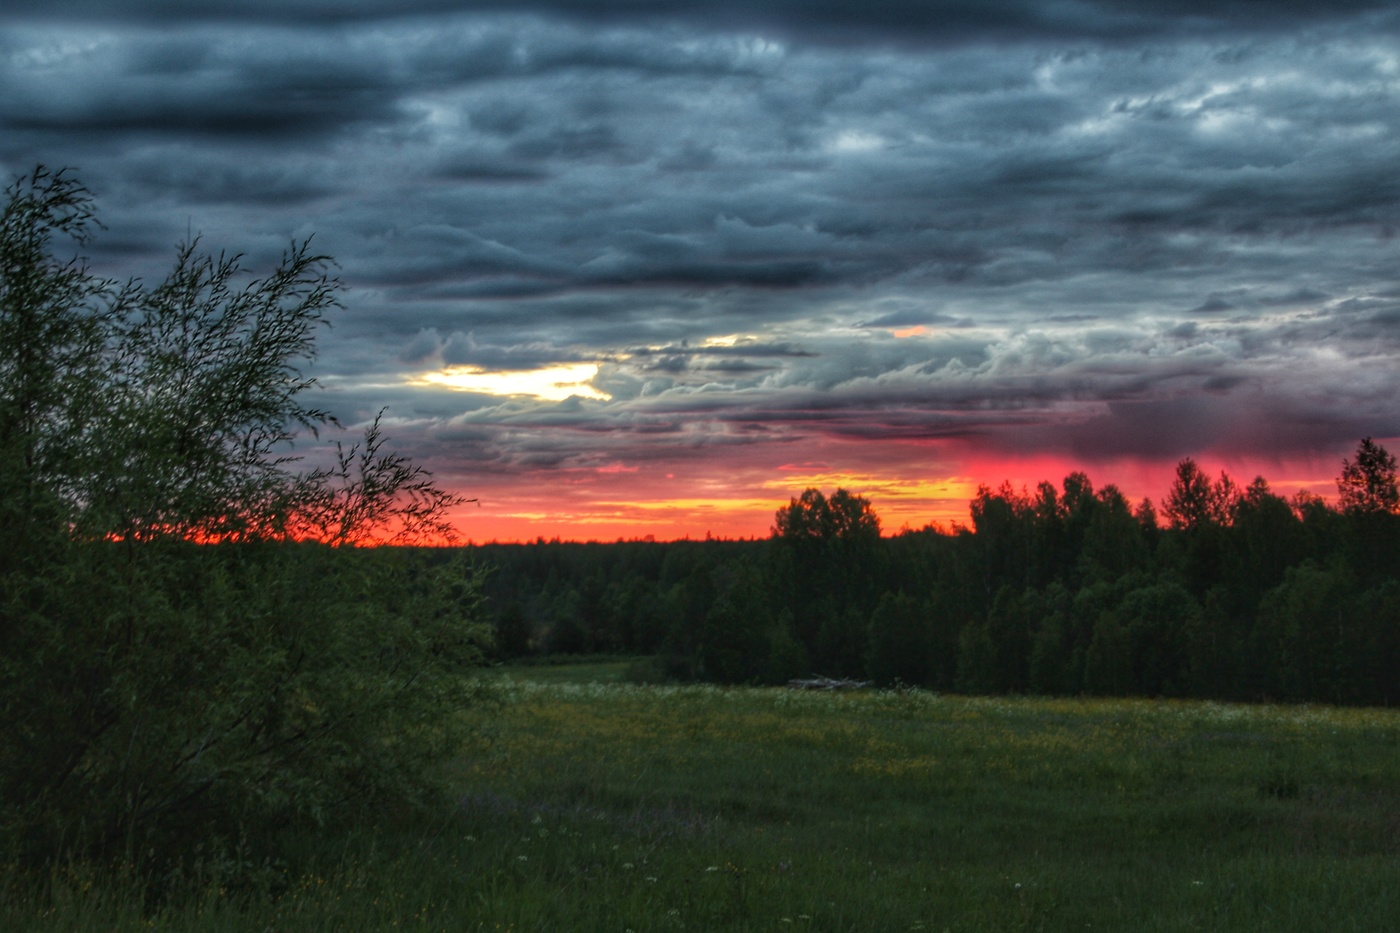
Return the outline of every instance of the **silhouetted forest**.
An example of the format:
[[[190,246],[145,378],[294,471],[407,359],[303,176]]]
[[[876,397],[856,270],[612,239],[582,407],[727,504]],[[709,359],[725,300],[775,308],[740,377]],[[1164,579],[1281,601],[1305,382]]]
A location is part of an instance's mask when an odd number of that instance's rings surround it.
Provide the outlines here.
[[[814,673],[959,692],[1176,696],[1235,700],[1385,704],[1400,700],[1400,509],[1395,458],[1368,437],[1342,466],[1335,503],[1307,493],[1282,498],[1261,477],[1242,487],[1226,474],[1207,476],[1191,458],[1179,462],[1173,486],[1161,504],[1129,502],[1113,484],[1097,488],[1082,472],[1028,489],[981,487],[971,505],[971,527],[929,528],[884,538],[869,500],[843,491],[808,490],[779,511],[767,540],[484,545],[475,550],[492,569],[486,587],[501,657],[606,652],[657,656],[664,677],[734,683],[777,683]]]

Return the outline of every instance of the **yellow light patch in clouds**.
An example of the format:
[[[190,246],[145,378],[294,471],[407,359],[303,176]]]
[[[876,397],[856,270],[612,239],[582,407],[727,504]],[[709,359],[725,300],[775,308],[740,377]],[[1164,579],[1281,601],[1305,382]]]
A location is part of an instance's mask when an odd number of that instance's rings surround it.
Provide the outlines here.
[[[545,367],[534,370],[510,371],[488,371],[479,367],[463,366],[448,367],[442,370],[423,374],[410,382],[416,385],[433,385],[459,390],[501,396],[530,396],[544,400],[561,401],[574,396],[606,401],[612,397],[588,384],[597,374],[599,367],[597,363],[576,363]]]
[[[932,479],[887,476],[839,471],[825,471],[805,473],[796,470],[791,474],[762,483],[765,488],[789,490],[816,488],[826,491],[836,488],[844,488],[883,502],[898,500],[935,501],[951,499],[964,501],[972,498],[976,492],[976,483],[965,477],[951,477]]]
[[[957,475],[940,477],[899,476],[827,469],[805,470],[802,464],[781,468],[786,475],[764,482],[762,486],[781,492],[787,497],[796,497],[803,489],[816,488],[829,495],[839,487],[870,500],[886,534],[902,528],[917,528],[932,524],[944,526],[967,523],[969,517],[967,503],[975,496],[978,483],[970,477]]]
[[[667,498],[663,499],[627,501],[606,501],[597,504],[649,513],[672,510],[699,512],[715,512],[728,513],[754,511],[768,513],[777,507],[773,500],[765,498]]]

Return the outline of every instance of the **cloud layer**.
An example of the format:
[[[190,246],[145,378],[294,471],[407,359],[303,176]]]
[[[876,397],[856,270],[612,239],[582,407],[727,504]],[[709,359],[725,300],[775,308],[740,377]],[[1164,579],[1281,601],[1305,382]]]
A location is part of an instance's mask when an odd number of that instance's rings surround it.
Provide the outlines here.
[[[317,360],[327,403],[351,422],[389,405],[400,442],[442,474],[530,528],[552,512],[613,532],[667,511],[660,533],[764,529],[786,481],[842,477],[908,500],[905,518],[950,514],[940,495],[908,492],[937,482],[955,500],[981,470],[1079,464],[1098,478],[1145,463],[1143,494],[1185,454],[1299,483],[1327,479],[1360,436],[1400,437],[1394,394],[1400,338],[1395,232],[1400,215],[1400,18],[1389,3],[884,3],[860,8],[834,3],[626,3],[616,0],[460,5],[439,2],[93,3],[18,0],[0,18],[0,169],[13,176],[38,162],[75,166],[99,196],[109,231],[96,245],[101,268],[156,276],[191,230],[264,266],[292,239],[310,235],[342,264],[347,306]],[[456,368],[489,374],[596,365],[589,398],[552,399],[424,384],[424,374]]]

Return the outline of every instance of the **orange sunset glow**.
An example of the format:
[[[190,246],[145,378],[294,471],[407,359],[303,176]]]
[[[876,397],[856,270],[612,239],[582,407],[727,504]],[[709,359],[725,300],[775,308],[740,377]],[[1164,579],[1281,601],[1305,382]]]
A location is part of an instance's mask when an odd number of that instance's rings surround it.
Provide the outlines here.
[[[995,489],[1004,482],[1033,492],[1038,483],[1047,480],[1058,487],[1070,472],[1086,471],[1096,488],[1114,484],[1134,503],[1147,496],[1158,505],[1172,483],[1176,462],[1121,461],[1089,466],[1058,457],[967,459],[967,473],[932,479],[894,471],[817,469],[812,465],[782,464],[768,471],[744,471],[743,478],[719,483],[682,467],[661,474],[642,468],[604,467],[559,477],[532,490],[530,482],[475,489],[482,501],[459,508],[454,518],[463,537],[474,542],[526,542],[542,539],[609,541],[650,537],[659,540],[766,537],[772,528],[775,512],[808,487],[830,492],[840,487],[871,500],[886,535],[933,525],[946,529],[970,523],[969,504],[981,484]],[[1334,499],[1340,463],[1321,458],[1288,462],[1202,457],[1197,460],[1211,476],[1223,470],[1243,486],[1262,474],[1275,492],[1286,497],[1303,490]]]

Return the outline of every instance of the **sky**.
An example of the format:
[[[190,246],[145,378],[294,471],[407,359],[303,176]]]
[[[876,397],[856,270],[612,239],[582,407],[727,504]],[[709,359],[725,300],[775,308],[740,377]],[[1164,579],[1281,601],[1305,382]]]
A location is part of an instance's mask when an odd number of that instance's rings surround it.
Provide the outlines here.
[[[191,234],[268,272],[291,241],[307,237],[338,261],[344,307],[320,336],[314,398],[353,428],[383,410],[393,444],[474,503],[459,513],[462,536],[475,541],[766,536],[776,509],[810,486],[867,495],[888,531],[965,521],[978,484],[1057,482],[1072,470],[1159,502],[1183,456],[1244,482],[1263,474],[1278,492],[1335,494],[1334,477],[1365,435],[1400,450],[1400,248],[1400,7],[1390,2],[1286,0],[705,0],[516,0],[7,0],[0,10],[0,171],[7,180],[39,164],[72,168],[96,196],[106,230],[88,250],[96,269],[158,281]]]

